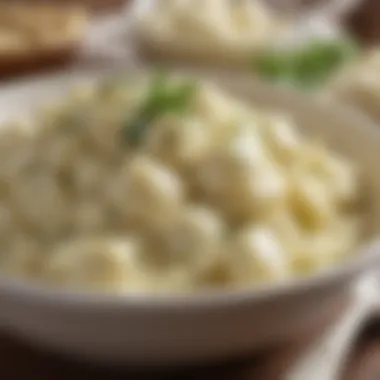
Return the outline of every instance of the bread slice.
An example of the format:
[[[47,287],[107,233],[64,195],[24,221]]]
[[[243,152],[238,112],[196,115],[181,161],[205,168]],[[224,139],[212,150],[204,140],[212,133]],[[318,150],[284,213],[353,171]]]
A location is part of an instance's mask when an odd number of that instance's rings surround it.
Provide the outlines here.
[[[65,6],[59,6],[40,4],[12,3],[0,3],[0,76],[4,76],[46,67],[62,63],[72,58],[77,50],[84,36],[88,22],[87,14],[83,7]]]

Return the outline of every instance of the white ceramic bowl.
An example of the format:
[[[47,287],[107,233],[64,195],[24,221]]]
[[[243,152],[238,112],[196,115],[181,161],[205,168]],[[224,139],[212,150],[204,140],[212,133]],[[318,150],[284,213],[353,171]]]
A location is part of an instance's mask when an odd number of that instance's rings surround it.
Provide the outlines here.
[[[140,296],[134,295],[116,296],[92,295],[59,291],[0,277],[0,322],[3,327],[12,330],[29,340],[52,349],[96,361],[145,365],[188,364],[230,357],[263,347],[292,337],[322,318],[339,299],[352,281],[380,263],[380,249],[377,242],[359,249],[357,256],[349,262],[328,272],[309,279],[259,289],[180,296]],[[380,156],[380,131],[365,119],[335,105],[311,102],[307,97],[283,91],[261,83],[229,78],[214,77],[221,85],[256,104],[267,105],[287,110],[294,115],[304,132],[319,135],[352,158],[364,168],[371,198],[371,206],[367,218],[378,225],[380,214],[380,177],[377,173]],[[0,90],[0,113],[5,119],[30,110],[40,103],[58,96],[68,88],[81,81],[101,78],[108,73],[106,72],[68,73],[27,83],[20,83]]]

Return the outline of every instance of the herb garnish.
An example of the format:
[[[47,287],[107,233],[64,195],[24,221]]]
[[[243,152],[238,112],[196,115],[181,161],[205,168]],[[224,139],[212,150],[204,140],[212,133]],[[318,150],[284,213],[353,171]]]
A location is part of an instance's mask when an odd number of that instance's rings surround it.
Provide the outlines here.
[[[154,75],[148,86],[148,92],[145,98],[135,114],[127,123],[122,130],[124,140],[132,147],[139,146],[143,141],[153,123],[156,119],[164,114],[182,114],[188,110],[194,95],[196,88],[196,83],[189,81],[171,82],[165,73],[159,72]]]
[[[260,76],[273,81],[289,83],[303,89],[312,89],[322,84],[329,79],[332,74],[348,61],[356,57],[358,52],[356,44],[351,41],[323,41],[315,40],[306,46],[297,50],[269,52],[265,53],[254,59],[253,66]]]

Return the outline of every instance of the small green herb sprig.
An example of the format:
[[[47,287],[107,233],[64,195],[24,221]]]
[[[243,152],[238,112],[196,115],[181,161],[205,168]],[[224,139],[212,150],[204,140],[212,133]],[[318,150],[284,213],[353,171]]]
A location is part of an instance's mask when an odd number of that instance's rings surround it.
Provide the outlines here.
[[[302,89],[313,89],[325,83],[334,73],[337,70],[349,61],[357,57],[359,52],[358,46],[352,40],[342,41],[324,41],[316,40],[303,47],[295,50],[268,52],[264,53],[253,60],[253,68],[262,78],[277,82],[281,82],[290,84]]]
[[[164,114],[175,114],[180,115],[186,112],[189,108],[197,87],[195,82],[188,80],[173,82],[166,73],[162,72],[155,73],[148,86],[148,92],[138,110],[122,129],[123,139],[130,147],[137,147],[142,144],[146,137],[155,120]]]

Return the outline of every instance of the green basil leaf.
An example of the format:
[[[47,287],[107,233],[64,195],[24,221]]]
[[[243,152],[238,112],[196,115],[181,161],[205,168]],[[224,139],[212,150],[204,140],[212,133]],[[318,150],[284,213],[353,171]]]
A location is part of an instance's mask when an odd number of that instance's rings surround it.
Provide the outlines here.
[[[181,81],[177,83],[172,83],[165,72],[159,71],[153,77],[149,85],[147,94],[145,98],[134,116],[126,124],[123,128],[123,136],[129,145],[135,147],[141,144],[144,140],[155,120],[165,114],[171,113],[179,115],[183,114],[188,110],[197,88],[196,83],[189,81]]]

